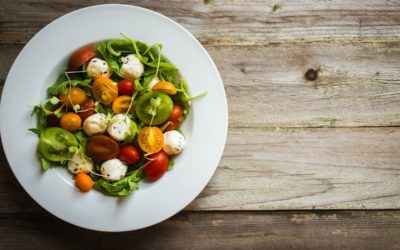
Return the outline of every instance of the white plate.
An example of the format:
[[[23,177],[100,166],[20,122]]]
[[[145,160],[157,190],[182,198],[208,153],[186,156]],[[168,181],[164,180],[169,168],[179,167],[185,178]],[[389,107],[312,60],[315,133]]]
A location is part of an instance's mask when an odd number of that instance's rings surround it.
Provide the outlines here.
[[[165,220],[187,206],[201,191],[207,184],[218,166],[226,140],[228,115],[226,98],[222,82],[216,67],[207,52],[193,36],[181,26],[165,16],[143,8],[125,5],[99,5],[78,10],[61,17],[49,24],[33,37],[17,57],[8,75],[2,95],[0,115],[1,134],[4,150],[10,165],[17,179],[34,200],[51,213],[68,222],[84,228],[103,231],[124,231],[137,229],[149,226]],[[75,188],[70,174],[64,169],[52,169],[42,173],[35,149],[39,138],[27,130],[36,126],[36,120],[30,116],[31,107],[45,99],[47,87],[51,85],[62,71],[68,57],[75,49],[90,42],[120,37],[120,32],[141,41],[151,44],[161,42],[164,46],[163,52],[179,69],[190,85],[192,94],[208,91],[208,96],[193,103],[191,115],[182,127],[188,138],[188,144],[184,151],[177,159],[175,167],[156,182],[152,183],[141,182],[139,190],[125,198],[108,197],[93,189],[84,195]]]

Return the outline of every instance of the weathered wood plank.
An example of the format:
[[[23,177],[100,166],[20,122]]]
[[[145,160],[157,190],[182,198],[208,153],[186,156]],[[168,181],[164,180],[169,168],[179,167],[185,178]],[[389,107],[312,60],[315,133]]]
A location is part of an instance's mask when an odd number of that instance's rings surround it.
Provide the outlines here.
[[[340,127],[363,126],[400,126],[400,43],[388,44],[376,44],[340,45],[332,43],[320,43],[312,45],[249,47],[226,47],[222,48],[208,47],[208,50],[214,58],[223,78],[227,94],[229,106],[230,127]],[[309,81],[304,78],[305,73],[313,68],[319,72],[316,81]]]
[[[347,42],[362,41],[397,41],[400,34],[400,5],[399,1],[379,0],[373,0],[357,3],[346,1],[319,1],[315,0],[304,3],[293,0],[278,1],[272,0],[261,1],[243,0],[230,1],[226,0],[198,1],[150,1],[142,0],[138,1],[125,0],[118,2],[140,6],[154,10],[166,15],[177,21],[192,32],[202,43],[212,45],[256,45],[275,43],[309,42],[331,40]],[[34,1],[30,0],[22,0],[18,1],[2,0],[0,4],[0,44],[19,43],[25,43],[39,30],[51,21],[64,14],[79,8],[93,5],[93,2],[74,0],[70,1],[58,0],[49,2],[45,0]],[[100,3],[115,3],[111,0],[107,0]]]
[[[216,210],[269,210],[292,209],[375,209],[400,208],[400,128],[340,128],[288,129],[230,129],[225,151],[216,173],[204,191],[185,209],[189,211]],[[22,189],[6,164],[4,155],[0,154],[1,167],[0,172],[0,212],[5,213],[40,212],[41,210]]]
[[[266,212],[218,213],[181,213],[155,226],[137,231],[113,234],[96,232],[77,228],[50,216],[44,215],[18,214],[0,214],[0,249],[93,249],[135,248],[142,249],[304,249],[398,249],[400,245],[400,211],[394,211],[346,211],[316,212]]]
[[[362,129],[231,129],[229,135],[225,151],[218,170],[207,187],[195,201],[189,205],[188,210],[253,210],[276,209],[359,209],[400,208],[400,140],[400,128],[369,128]]]
[[[217,47],[206,46],[219,68],[226,89],[230,114],[230,127],[342,127],[365,126],[400,126],[400,41],[391,43],[347,44],[326,43],[285,45],[253,46],[235,47],[237,46]],[[8,69],[22,46],[0,45],[0,55],[3,59],[0,63],[0,81],[5,78]],[[304,78],[305,72],[312,67],[318,71],[318,78],[314,81],[309,81]]]

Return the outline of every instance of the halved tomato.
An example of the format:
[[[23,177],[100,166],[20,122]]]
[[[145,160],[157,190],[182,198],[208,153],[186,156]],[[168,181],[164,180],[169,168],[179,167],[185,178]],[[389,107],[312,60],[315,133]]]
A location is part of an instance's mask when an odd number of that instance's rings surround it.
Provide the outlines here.
[[[92,90],[94,98],[98,101],[106,105],[108,105],[112,103],[118,96],[118,89],[117,85],[114,81],[107,77],[97,77],[92,86]]]
[[[131,97],[126,95],[122,95],[124,96],[120,96],[113,101],[112,107],[112,111],[117,114],[123,114],[127,112],[129,107],[130,105],[131,107],[129,111],[133,110],[133,109],[135,105],[134,100],[131,106],[131,102]]]
[[[177,90],[174,84],[171,83],[166,81],[160,81],[154,85],[152,89],[153,91],[157,91],[162,92],[169,95],[175,95],[177,92]]]
[[[90,44],[88,45],[83,47],[74,52],[71,56],[69,60],[69,67],[67,67],[71,70],[77,70],[88,61],[95,56],[95,46],[94,44]]]
[[[160,128],[156,127],[143,127],[139,133],[138,138],[138,142],[141,149],[147,153],[154,153],[158,152],[163,148],[164,142],[164,137],[163,133]]]
[[[120,151],[119,145],[115,140],[108,136],[104,135],[95,135],[91,137],[90,137],[87,144],[86,148],[88,156],[93,160],[96,161],[106,161],[115,158],[119,155],[119,149]]]

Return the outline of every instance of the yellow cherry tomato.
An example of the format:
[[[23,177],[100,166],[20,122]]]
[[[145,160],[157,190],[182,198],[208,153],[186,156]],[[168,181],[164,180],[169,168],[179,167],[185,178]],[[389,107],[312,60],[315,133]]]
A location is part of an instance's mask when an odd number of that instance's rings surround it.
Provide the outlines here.
[[[69,91],[65,94],[61,94],[59,97],[61,103],[67,105],[65,106],[71,107],[77,104],[81,104],[87,100],[86,93],[81,89],[77,87],[73,87],[67,90]]]
[[[175,95],[177,92],[177,90],[174,84],[171,83],[166,81],[160,81],[154,85],[152,89],[153,91],[157,91],[162,92],[169,95]]]
[[[106,105],[110,105],[118,96],[118,89],[117,85],[114,81],[107,77],[99,77],[97,78],[96,78],[92,86],[92,90],[94,98],[98,101]]]
[[[74,132],[78,130],[80,127],[82,122],[81,118],[78,114],[71,112],[70,112],[63,115],[60,120],[60,126],[64,129],[70,132]]]
[[[163,133],[160,128],[156,127],[143,127],[139,133],[138,138],[138,142],[141,149],[147,153],[154,153],[158,152],[163,148],[164,142],[164,137]]]
[[[125,95],[121,95],[123,96],[120,96],[113,101],[112,107],[112,111],[117,114],[121,114],[126,113],[130,105],[131,107],[130,111],[134,109],[135,103],[130,96]],[[131,106],[131,101],[133,102]]]

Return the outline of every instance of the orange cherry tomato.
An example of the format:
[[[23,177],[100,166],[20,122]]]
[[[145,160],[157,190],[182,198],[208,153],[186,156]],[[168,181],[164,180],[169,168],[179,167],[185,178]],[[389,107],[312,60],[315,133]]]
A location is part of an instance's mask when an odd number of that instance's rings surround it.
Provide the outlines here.
[[[59,97],[61,103],[66,105],[67,107],[71,107],[77,104],[81,104],[87,100],[86,93],[81,89],[77,87],[73,87],[69,89],[68,90],[66,94],[61,94]]]
[[[81,191],[86,192],[90,190],[93,187],[94,183],[90,176],[86,174],[82,173],[80,173],[76,176],[75,181],[76,186],[81,190]]]
[[[60,127],[70,132],[74,132],[78,130],[80,127],[82,122],[81,117],[77,114],[72,112],[68,112],[62,116],[60,120]]]
[[[131,105],[131,97],[126,95],[122,95],[124,96],[120,96],[113,101],[112,107],[112,111],[117,114],[121,114],[126,113],[130,105],[131,107],[130,111],[132,111],[135,105],[134,100],[132,104],[133,105]]]
[[[164,137],[163,133],[160,128],[156,127],[143,127],[139,133],[138,138],[138,142],[141,149],[147,153],[154,153],[158,152],[163,148],[164,142]]]
[[[160,81],[154,85],[152,89],[153,91],[157,91],[162,92],[169,95],[175,95],[177,92],[177,90],[174,84],[171,83],[166,81]]]
[[[109,78],[107,77],[97,77],[92,86],[92,90],[94,98],[98,101],[106,105],[110,105],[118,96],[118,90],[117,83],[116,83]]]

